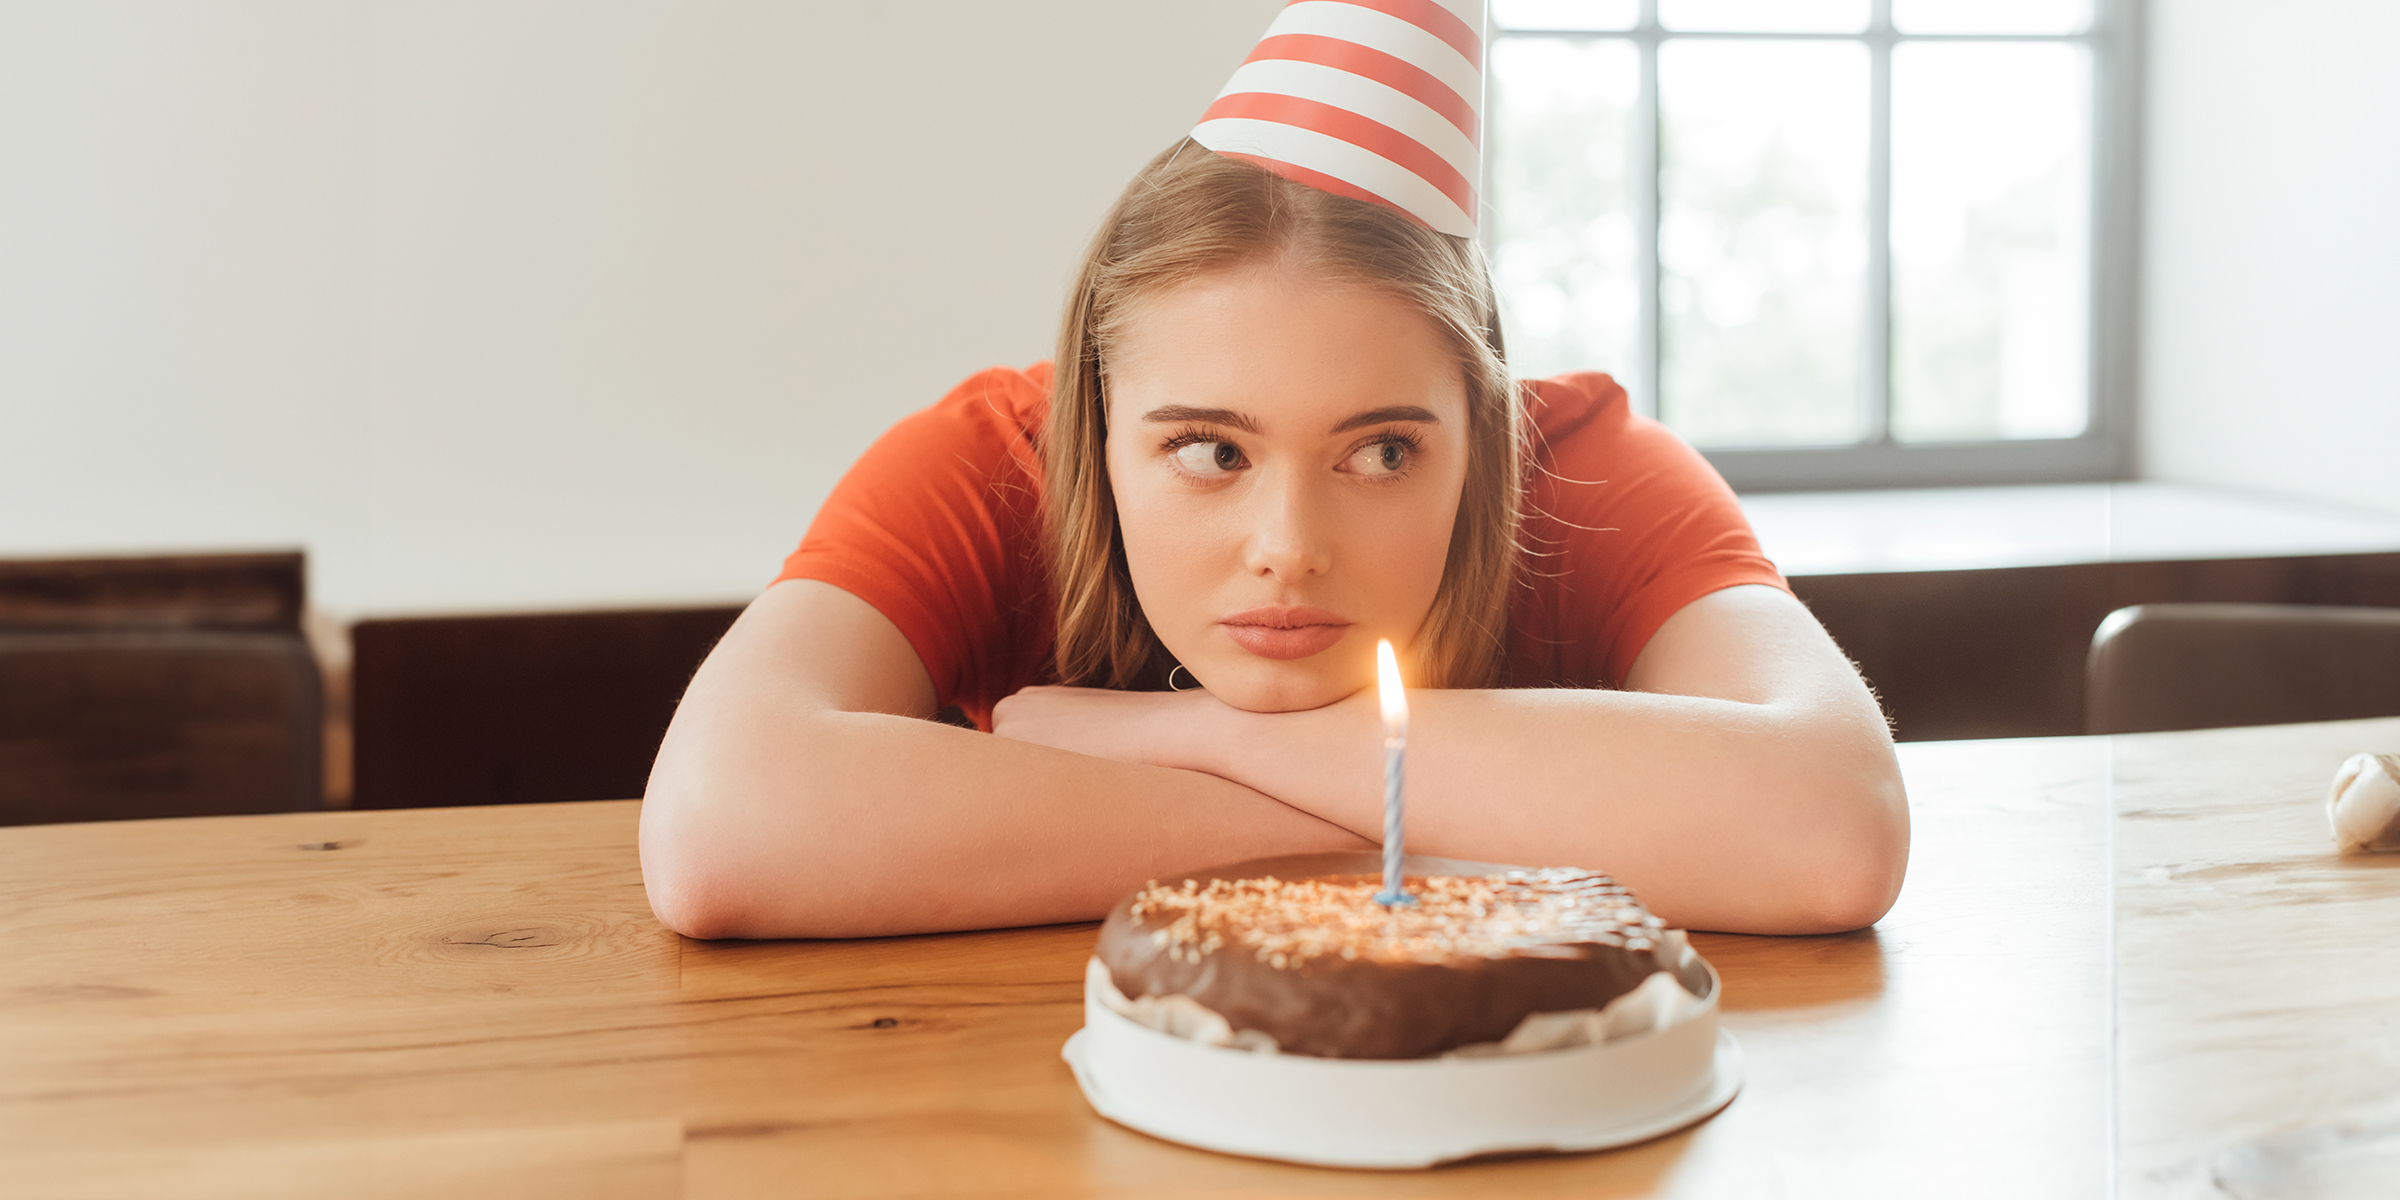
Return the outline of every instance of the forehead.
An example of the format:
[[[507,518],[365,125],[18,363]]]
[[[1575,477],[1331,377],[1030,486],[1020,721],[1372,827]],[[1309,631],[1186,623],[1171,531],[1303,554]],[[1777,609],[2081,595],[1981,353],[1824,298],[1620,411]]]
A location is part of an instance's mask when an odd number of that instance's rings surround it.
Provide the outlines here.
[[[1107,372],[1111,427],[1121,427],[1161,404],[1232,409],[1252,416],[1264,426],[1331,424],[1360,409],[1409,404],[1431,408],[1444,423],[1463,426],[1466,405],[1463,367],[1455,346],[1432,318],[1392,291],[1324,282],[1284,266],[1262,266],[1215,273],[1142,299],[1129,311],[1109,349]]]

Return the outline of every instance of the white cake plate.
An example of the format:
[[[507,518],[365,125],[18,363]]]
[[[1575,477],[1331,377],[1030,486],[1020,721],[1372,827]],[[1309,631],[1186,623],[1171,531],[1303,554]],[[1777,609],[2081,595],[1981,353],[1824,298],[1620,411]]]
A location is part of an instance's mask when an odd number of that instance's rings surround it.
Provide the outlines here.
[[[1391,1061],[1266,1054],[1206,1045],[1147,1028],[1109,1009],[1086,987],[1086,1024],[1061,1049],[1088,1101],[1102,1116],[1147,1134],[1212,1151],[1317,1165],[1359,1168],[1414,1168],[1493,1153],[1600,1150],[1647,1140],[1693,1124],[1728,1105],[1741,1085],[1742,1055],[1732,1036],[1718,1029],[1714,968],[1709,997],[1699,1013],[1671,1027],[1609,1043],[1509,1056]]]

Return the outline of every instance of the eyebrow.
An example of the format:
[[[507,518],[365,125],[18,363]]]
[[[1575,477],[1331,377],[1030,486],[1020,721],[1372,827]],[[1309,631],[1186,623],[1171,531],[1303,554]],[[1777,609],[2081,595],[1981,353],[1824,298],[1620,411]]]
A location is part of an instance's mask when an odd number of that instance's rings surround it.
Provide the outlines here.
[[[1399,405],[1367,410],[1354,415],[1335,426],[1331,432],[1337,434],[1371,426],[1401,422],[1410,422],[1426,424],[1439,424],[1439,417],[1429,409],[1412,405]]]
[[[1170,405],[1151,410],[1143,414],[1144,421],[1154,423],[1189,423],[1225,425],[1255,434],[1258,430],[1257,422],[1247,415],[1229,409],[1174,405]]]
[[[1224,425],[1255,434],[1259,431],[1257,422],[1249,416],[1231,409],[1171,405],[1150,410],[1143,414],[1144,421],[1154,423],[1192,423]],[[1423,406],[1397,405],[1362,411],[1338,423],[1330,432],[1337,434],[1367,427],[1398,422],[1439,424],[1439,416]]]

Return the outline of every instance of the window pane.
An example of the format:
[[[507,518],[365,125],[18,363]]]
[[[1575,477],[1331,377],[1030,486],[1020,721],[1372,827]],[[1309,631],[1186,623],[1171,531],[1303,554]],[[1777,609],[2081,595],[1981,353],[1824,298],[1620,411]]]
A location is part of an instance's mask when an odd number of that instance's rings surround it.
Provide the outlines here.
[[[1670,41],[1660,48],[1662,416],[1689,440],[1715,446],[1843,443],[1865,436],[1861,381],[1870,65],[1865,47],[1854,42]]]
[[[2088,425],[2088,60],[2083,47],[2065,44],[1905,44],[1896,48],[1893,63],[1893,436],[1908,441],[2074,437]]]
[[[1750,32],[1855,32],[1867,28],[1870,12],[1869,0],[1659,0],[1659,19],[1666,28],[1680,30]]]
[[[1893,0],[1892,15],[1895,26],[1905,33],[2077,33],[2088,28],[2091,18],[2092,0]]]
[[[1495,24],[1502,28],[1557,30],[1628,30],[1638,22],[1639,0],[1494,0],[1491,10]]]
[[[1628,180],[1629,123],[1639,82],[1637,54],[1630,42],[1508,38],[1494,43],[1489,103],[1494,263],[1512,372],[1528,379],[1584,368],[1611,371],[1631,389],[1632,348],[1638,324],[1638,259]]]

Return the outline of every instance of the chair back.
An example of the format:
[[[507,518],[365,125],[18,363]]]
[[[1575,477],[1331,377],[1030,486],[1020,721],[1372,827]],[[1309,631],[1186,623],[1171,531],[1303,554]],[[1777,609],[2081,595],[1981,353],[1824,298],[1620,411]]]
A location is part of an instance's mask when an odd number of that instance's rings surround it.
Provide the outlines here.
[[[299,635],[256,631],[115,629],[0,633],[0,825],[311,810],[321,805],[323,735],[319,677],[314,659]]]
[[[0,825],[315,809],[322,804],[323,700],[318,669],[300,628],[306,570],[300,553],[0,561]]]
[[[352,627],[354,808],[391,808],[636,798],[642,795],[660,741],[694,671],[742,609],[729,607],[363,620]]]
[[[2400,609],[2266,604],[2151,604],[2120,609],[2107,616],[2095,634],[2087,662],[2087,732],[2120,733],[2274,724],[2400,715]]]
[[[0,561],[0,629],[187,629],[300,631],[305,594],[305,559],[298,551],[199,555]]]

